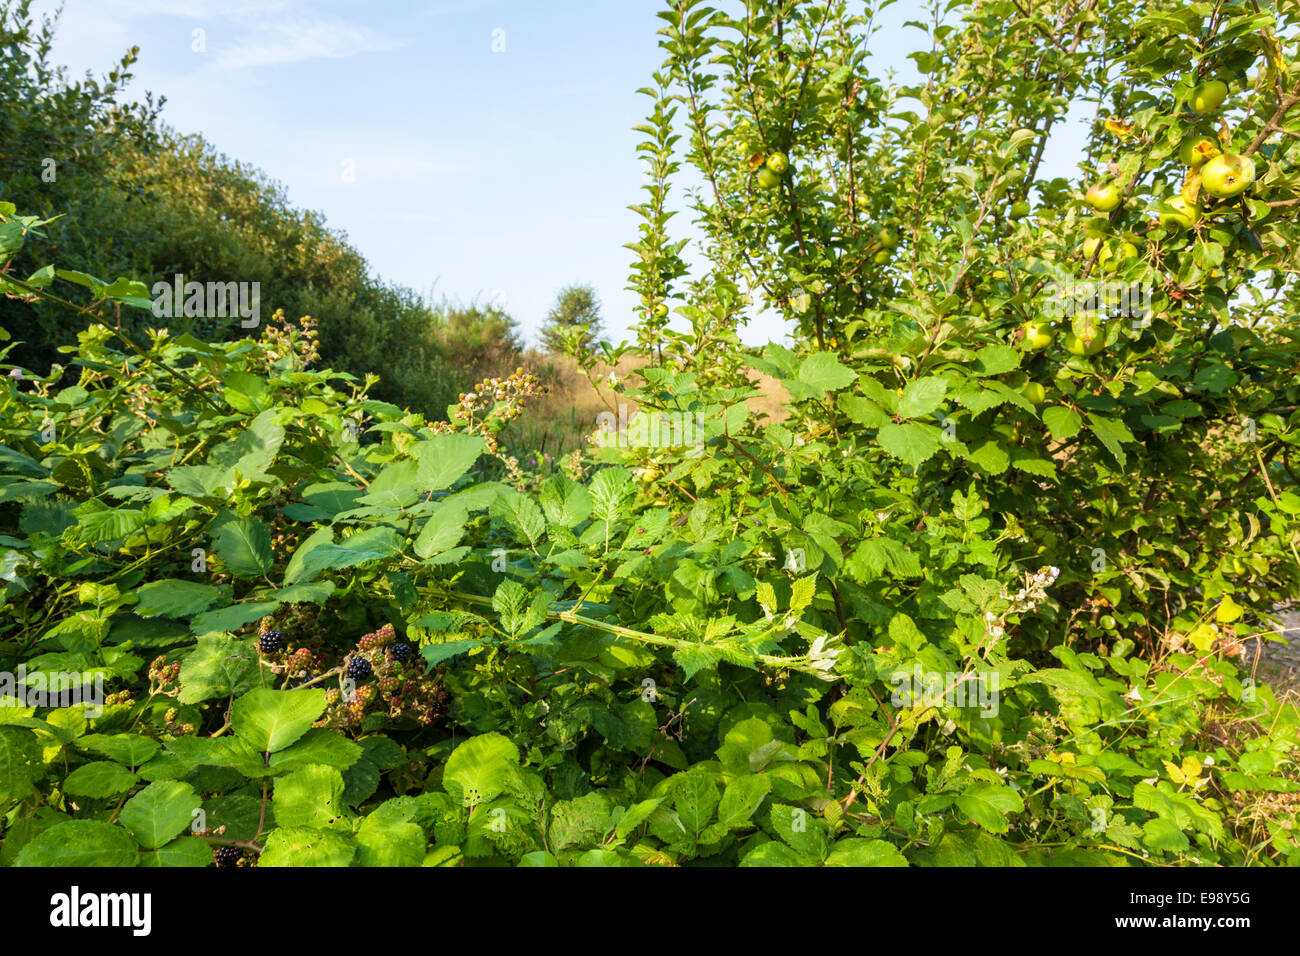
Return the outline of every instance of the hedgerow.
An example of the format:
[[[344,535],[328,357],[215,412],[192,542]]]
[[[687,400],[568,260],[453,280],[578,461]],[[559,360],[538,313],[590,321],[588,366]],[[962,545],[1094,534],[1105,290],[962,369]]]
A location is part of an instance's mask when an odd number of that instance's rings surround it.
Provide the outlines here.
[[[590,450],[541,475],[522,472],[496,437],[537,388],[523,371],[482,384],[435,422],[367,396],[366,383],[315,365],[310,327],[279,321],[259,337],[220,342],[93,324],[67,351],[77,385],[16,370],[1,397],[0,550],[5,606],[0,665],[37,686],[58,674],[105,681],[103,712],[24,699],[0,711],[4,863],[22,865],[1227,865],[1300,863],[1296,802],[1300,712],[1247,670],[1243,650],[1297,584],[1296,410],[1300,371],[1290,256],[1300,173],[1289,156],[1300,71],[1289,63],[1293,10],[1241,4],[970,5],[917,56],[927,86],[897,89],[866,71],[867,22],[842,3],[751,2],[736,16],[683,0],[668,5],[643,152],[651,169],[632,282],[644,300],[638,348],[648,362],[622,390],[640,409]],[[1089,160],[1114,187],[1091,216],[1082,184],[1036,178],[1045,140],[1068,104],[1105,89],[1115,114],[1094,124]],[[2,289],[101,316],[149,304],[144,285],[48,269]],[[694,203],[710,262],[693,277],[669,228],[671,181],[685,160],[704,178]],[[1208,130],[1222,152],[1255,160],[1256,179],[1235,196],[1216,196],[1179,149]],[[799,329],[793,345],[743,349],[734,331],[755,297]],[[778,380],[791,398],[779,423],[750,413],[754,371]],[[1063,317],[1060,290],[1076,291],[1097,272],[1142,295],[1113,306],[1096,286]],[[0,206],[4,256],[40,238],[41,223]],[[1178,193],[1188,227],[1152,214]],[[1226,78],[1227,102],[1207,106],[1205,82]],[[64,282],[89,289],[88,302],[68,302]]]

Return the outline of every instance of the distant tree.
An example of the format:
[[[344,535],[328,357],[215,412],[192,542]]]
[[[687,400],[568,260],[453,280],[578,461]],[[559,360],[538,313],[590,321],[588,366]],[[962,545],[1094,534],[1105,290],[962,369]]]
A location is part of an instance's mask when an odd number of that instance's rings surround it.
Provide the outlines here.
[[[588,348],[595,348],[601,328],[601,307],[594,289],[589,285],[574,284],[562,288],[557,296],[556,303],[548,313],[540,334],[541,343],[546,350],[555,353],[564,352],[564,330],[578,326],[585,327],[586,331],[583,341]]]

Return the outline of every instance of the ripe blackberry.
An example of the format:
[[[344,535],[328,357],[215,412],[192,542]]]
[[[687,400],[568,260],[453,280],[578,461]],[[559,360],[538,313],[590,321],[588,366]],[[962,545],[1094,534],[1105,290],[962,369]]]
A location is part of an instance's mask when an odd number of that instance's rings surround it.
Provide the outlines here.
[[[370,661],[363,657],[356,657],[347,665],[346,672],[346,676],[354,680],[362,680],[370,676],[372,672],[372,667]]]
[[[236,866],[243,856],[243,851],[239,847],[233,846],[218,846],[214,852],[214,859],[216,867],[232,867]]]
[[[259,636],[258,645],[260,651],[265,654],[273,653],[283,648],[284,644],[284,640],[280,631],[276,630],[270,630]]]
[[[389,654],[394,661],[401,663],[409,660],[412,656],[415,649],[413,644],[403,641],[398,641],[389,645],[388,650]]]

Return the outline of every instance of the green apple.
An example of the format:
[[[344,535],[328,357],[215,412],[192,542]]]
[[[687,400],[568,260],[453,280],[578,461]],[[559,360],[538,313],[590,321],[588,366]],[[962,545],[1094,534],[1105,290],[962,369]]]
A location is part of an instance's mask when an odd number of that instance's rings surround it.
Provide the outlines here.
[[[1046,400],[1046,389],[1041,383],[1030,381],[1021,390],[1021,394],[1036,405],[1041,404]]]
[[[1120,245],[1120,250],[1117,257],[1112,244],[1108,243],[1102,247],[1097,263],[1104,269],[1113,270],[1117,268],[1123,260],[1138,257],[1138,250],[1134,244],[1124,240]]]
[[[885,227],[880,230],[877,235],[877,239],[883,249],[892,249],[896,247],[898,242],[897,234],[889,228]]]
[[[784,153],[778,152],[774,152],[767,157],[766,162],[766,167],[772,172],[779,175],[785,171],[788,167],[788,158]]]
[[[1011,208],[1009,214],[1012,219],[1016,220],[1024,218],[1030,214],[1031,210],[1030,204],[1026,201],[1022,200],[1014,203]]]
[[[1230,198],[1241,194],[1254,182],[1256,174],[1254,160],[1234,154],[1223,154],[1207,161],[1201,169],[1202,185],[1206,192],[1221,198]]]
[[[1159,221],[1161,225],[1169,229],[1184,229],[1191,228],[1199,217],[1199,210],[1180,195],[1166,200],[1164,204],[1169,210],[1160,213]]]
[[[878,265],[883,265],[889,262],[891,258],[890,253],[886,250],[882,249],[873,256],[874,263]]]
[[[1084,255],[1088,260],[1092,258],[1101,242],[1100,238],[1096,237],[1090,237],[1085,239],[1082,247]]]
[[[1074,356],[1091,356],[1097,354],[1105,347],[1105,330],[1093,321],[1085,319],[1079,326],[1080,332],[1072,330],[1065,335],[1065,349]]]
[[[1055,337],[1055,331],[1050,322],[1039,320],[1031,320],[1022,326],[1023,332],[1021,343],[1024,348],[1029,351],[1039,351],[1051,345]]]
[[[765,166],[758,171],[757,181],[760,188],[767,190],[771,190],[775,189],[780,185],[781,179],[780,175],[774,172],[769,167]]]
[[[1194,135],[1185,139],[1180,147],[1179,154],[1180,160],[1191,168],[1199,168],[1211,158],[1218,156],[1221,152],[1216,143],[1207,137]]]
[[[665,303],[659,303],[654,310],[656,316],[661,317],[667,317],[669,310]]]
[[[1121,199],[1120,192],[1114,184],[1095,184],[1089,188],[1085,199],[1091,207],[1100,212],[1109,213],[1119,206]]]
[[[1200,84],[1193,90],[1189,101],[1192,108],[1196,113],[1207,114],[1217,111],[1228,95],[1228,85],[1221,80],[1213,79]]]

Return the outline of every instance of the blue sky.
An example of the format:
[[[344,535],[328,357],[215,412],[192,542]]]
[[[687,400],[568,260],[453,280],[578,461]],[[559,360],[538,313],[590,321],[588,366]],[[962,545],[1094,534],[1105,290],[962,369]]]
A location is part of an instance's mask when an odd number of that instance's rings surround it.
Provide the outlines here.
[[[293,204],[320,211],[367,259],[373,273],[415,289],[461,300],[497,300],[516,317],[531,340],[561,285],[590,282],[603,300],[608,335],[619,339],[631,325],[635,296],[624,290],[638,218],[625,207],[640,200],[641,171],[632,126],[643,120],[649,99],[636,93],[662,61],[657,42],[659,0],[164,0],[65,0],[54,57],[75,71],[105,72],[127,46],[142,48],[130,94],[166,95],[165,120],[182,132],[199,132],[228,156],[253,164],[284,184]],[[900,27],[918,8],[904,1],[886,11],[876,71],[893,67],[909,79],[915,76],[904,54],[924,40],[918,31]],[[752,322],[743,338],[761,343],[784,334],[780,322],[769,317]],[[38,0],[36,12],[53,11],[55,0]]]

